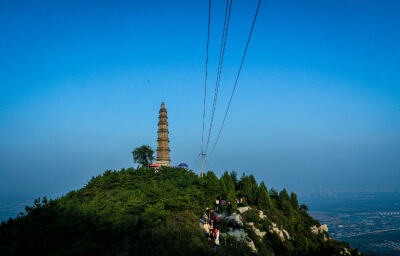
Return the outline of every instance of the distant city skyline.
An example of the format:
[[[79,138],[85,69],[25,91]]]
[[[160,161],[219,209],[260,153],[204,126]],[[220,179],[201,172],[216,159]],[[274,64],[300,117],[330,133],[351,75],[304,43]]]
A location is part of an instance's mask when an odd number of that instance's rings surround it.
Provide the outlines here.
[[[22,2],[2,1],[0,5],[0,132],[0,201],[11,198],[32,198],[45,195],[58,196],[83,186],[90,178],[110,169],[128,168],[133,165],[131,150],[146,143],[157,149],[157,115],[162,100],[167,105],[168,113],[171,164],[187,163],[191,169],[200,152],[208,9],[208,1],[142,1],[78,2],[64,1]],[[226,170],[254,175],[258,181],[264,180],[268,188],[286,188],[291,191],[306,192],[321,188],[331,190],[399,189],[400,185],[400,39],[400,3],[396,1],[292,1],[272,3],[265,1],[261,6],[242,72],[221,139],[214,153],[206,160],[206,168],[220,175]],[[215,124],[211,139],[213,143],[228,101],[258,1],[234,0],[216,111]],[[206,121],[208,127],[216,77],[225,3],[213,1],[211,22],[209,72]],[[194,171],[201,173],[198,163]]]

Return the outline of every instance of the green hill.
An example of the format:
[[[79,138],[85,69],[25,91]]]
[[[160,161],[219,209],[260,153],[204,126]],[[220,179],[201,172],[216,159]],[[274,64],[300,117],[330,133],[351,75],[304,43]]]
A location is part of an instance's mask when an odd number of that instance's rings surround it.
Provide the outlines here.
[[[136,169],[131,168],[118,171],[107,171],[102,175],[93,178],[81,189],[70,192],[57,200],[37,199],[32,207],[26,207],[26,213],[2,223],[0,227],[0,255],[29,255],[33,254],[48,255],[342,255],[360,255],[357,251],[350,248],[347,244],[331,239],[325,231],[313,233],[312,229],[320,226],[319,222],[310,216],[305,205],[298,206],[296,193],[288,194],[286,190],[279,192],[267,189],[264,183],[258,184],[253,176],[243,175],[239,180],[234,172],[226,172],[219,179],[213,172],[209,172],[202,178],[192,171],[176,168],[164,168],[156,173],[153,169],[142,168]],[[221,195],[233,203],[233,210],[238,209],[234,197],[243,197],[251,209],[240,215],[243,222],[243,228],[255,246],[255,250],[250,248],[246,242],[229,235],[221,236],[219,246],[215,247],[207,240],[199,224],[199,220],[207,207],[213,207],[215,199]],[[276,230],[284,230],[288,233],[284,239],[271,230],[274,226]],[[222,232],[228,228],[222,219],[217,225]],[[262,237],[256,233],[265,232]]]

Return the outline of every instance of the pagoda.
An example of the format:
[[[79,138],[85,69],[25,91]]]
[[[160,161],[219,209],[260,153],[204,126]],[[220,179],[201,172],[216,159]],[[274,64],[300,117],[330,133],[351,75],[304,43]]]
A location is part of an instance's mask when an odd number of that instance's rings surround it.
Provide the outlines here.
[[[157,151],[157,163],[160,167],[163,166],[170,166],[170,159],[169,152],[170,154],[168,133],[167,111],[164,102],[162,102],[161,107],[159,111],[158,134],[158,138],[157,140],[158,144]]]

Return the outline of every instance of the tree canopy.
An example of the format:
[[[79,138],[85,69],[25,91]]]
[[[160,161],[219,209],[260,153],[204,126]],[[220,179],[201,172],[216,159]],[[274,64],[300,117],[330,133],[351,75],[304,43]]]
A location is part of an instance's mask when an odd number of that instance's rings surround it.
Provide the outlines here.
[[[139,164],[143,166],[147,166],[154,161],[154,151],[150,146],[146,145],[142,145],[142,146],[136,148],[132,151],[134,162]]]

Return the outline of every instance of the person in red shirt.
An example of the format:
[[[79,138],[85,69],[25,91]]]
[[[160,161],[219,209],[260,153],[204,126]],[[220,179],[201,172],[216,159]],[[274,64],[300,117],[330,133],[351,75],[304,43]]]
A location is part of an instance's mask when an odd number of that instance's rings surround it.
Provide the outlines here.
[[[217,235],[218,230],[219,229],[215,228],[213,230],[213,237],[216,238],[216,233]]]

